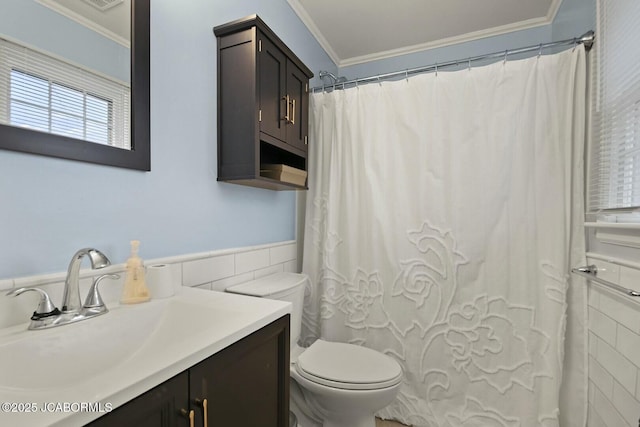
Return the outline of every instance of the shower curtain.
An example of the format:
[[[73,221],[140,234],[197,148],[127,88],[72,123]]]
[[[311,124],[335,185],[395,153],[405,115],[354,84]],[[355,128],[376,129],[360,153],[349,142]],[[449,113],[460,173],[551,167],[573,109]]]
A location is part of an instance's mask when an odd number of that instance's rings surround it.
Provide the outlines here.
[[[306,209],[303,270],[311,279],[305,299],[303,338],[306,345],[318,338],[372,347],[394,358],[403,366],[404,378],[397,400],[377,415],[415,426],[539,427],[584,425],[586,416],[585,341],[585,283],[568,275],[571,266],[585,263],[583,228],[583,155],[585,116],[585,52],[581,45],[560,53],[457,71],[429,74],[311,95],[309,187]]]

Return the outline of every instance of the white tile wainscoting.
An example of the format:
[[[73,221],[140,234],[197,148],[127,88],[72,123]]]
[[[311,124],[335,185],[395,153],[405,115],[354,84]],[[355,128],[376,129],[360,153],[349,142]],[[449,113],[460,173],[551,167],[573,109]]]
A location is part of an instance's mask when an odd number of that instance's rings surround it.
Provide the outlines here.
[[[640,301],[592,283],[589,287],[589,427],[635,427],[639,425],[640,413]],[[297,271],[297,246],[295,240],[271,244],[176,256],[159,259],[145,260],[145,265],[168,264],[172,266],[176,287],[187,286],[222,291],[228,286],[281,271]],[[36,286],[46,290],[56,305],[61,302],[66,272],[52,274],[0,280],[0,328],[27,322],[37,303],[37,294],[28,293],[15,298],[4,296],[10,288]],[[640,265],[593,253],[589,253],[588,263],[597,265],[600,278],[640,291]],[[119,280],[101,283],[101,292],[107,305],[116,303],[120,297],[124,280],[124,263],[97,270],[81,270],[81,298],[85,296],[94,276],[109,273],[121,274]]]
[[[592,282],[589,286],[589,396],[588,427],[635,427],[639,425],[640,413],[640,298],[635,299]],[[640,264],[591,253],[588,258],[589,264],[595,264],[598,268],[598,277],[628,288],[640,291]]]
[[[212,290],[223,291],[226,287],[278,272],[297,272],[297,245],[294,240],[270,244],[183,255],[158,259],[144,260],[145,266],[157,264],[167,264],[171,266],[176,288],[183,286],[196,287]],[[66,271],[58,273],[0,280],[0,328],[27,322],[37,305],[38,297],[33,291],[16,297],[7,297],[6,293],[12,288],[27,287],[39,287],[47,292],[56,306],[61,304]],[[120,274],[119,280],[104,280],[100,285],[100,291],[107,307],[118,302],[121,296],[125,275],[125,264],[117,264],[99,270],[81,269],[80,292],[83,302],[94,277],[109,273]]]

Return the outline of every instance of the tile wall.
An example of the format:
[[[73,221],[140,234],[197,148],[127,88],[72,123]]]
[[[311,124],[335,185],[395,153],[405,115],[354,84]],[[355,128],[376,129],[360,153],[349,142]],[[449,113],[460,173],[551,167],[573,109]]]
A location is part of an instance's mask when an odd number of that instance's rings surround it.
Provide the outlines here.
[[[191,254],[144,261],[145,265],[166,264],[171,265],[176,291],[182,286],[195,287],[223,292],[226,287],[278,272],[297,272],[297,245],[295,241],[287,241],[272,244]],[[0,328],[27,322],[38,302],[38,297],[33,291],[16,297],[7,297],[6,293],[12,288],[27,287],[39,287],[47,292],[56,306],[61,304],[66,272],[10,279],[0,279]],[[81,270],[80,293],[83,300],[88,291],[94,276],[110,273],[120,274],[119,280],[104,280],[100,285],[100,292],[107,306],[115,304],[119,301],[124,281],[124,264],[118,264],[99,270]],[[84,261],[83,266],[88,265],[88,261]]]
[[[589,287],[589,427],[635,427],[640,425],[640,301],[606,289],[592,283]],[[297,247],[295,240],[272,244],[177,256],[145,261],[145,265],[160,264],[171,264],[176,290],[181,286],[197,287],[222,292],[226,287],[278,272],[298,272]],[[12,288],[36,286],[47,291],[56,305],[60,305],[66,272],[53,274],[0,280],[0,328],[27,322],[37,303],[37,295],[29,293],[14,298],[5,296],[6,292]],[[640,291],[640,265],[595,254],[589,254],[589,263],[598,265],[600,278]],[[108,307],[118,302],[124,280],[124,263],[99,270],[99,274],[113,273],[120,274],[120,279],[111,282],[106,281],[101,284],[101,293]],[[81,297],[85,296],[97,270],[81,270]]]
[[[589,400],[588,427],[636,427],[640,425],[640,299],[635,300],[619,292],[611,291],[593,283],[589,287]],[[590,253],[589,263],[598,266],[598,276],[604,279],[635,290],[640,291],[640,265]]]

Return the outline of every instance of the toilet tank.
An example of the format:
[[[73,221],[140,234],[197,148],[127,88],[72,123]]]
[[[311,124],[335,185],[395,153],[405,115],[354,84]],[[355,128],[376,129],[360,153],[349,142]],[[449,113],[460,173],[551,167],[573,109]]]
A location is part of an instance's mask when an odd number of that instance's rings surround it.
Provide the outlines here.
[[[225,290],[226,292],[291,302],[292,304],[292,310],[290,322],[290,341],[292,350],[297,343],[301,332],[302,314],[304,299],[305,288],[308,278],[305,274],[291,273],[277,273],[237,285],[231,286]]]

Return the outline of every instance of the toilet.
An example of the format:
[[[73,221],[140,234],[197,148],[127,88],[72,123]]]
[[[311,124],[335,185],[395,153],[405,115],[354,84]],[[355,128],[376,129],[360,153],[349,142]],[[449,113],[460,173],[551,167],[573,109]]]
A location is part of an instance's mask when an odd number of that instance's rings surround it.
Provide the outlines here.
[[[292,303],[290,331],[290,374],[291,378],[290,395],[290,406],[299,422],[299,427],[375,427],[374,413],[390,404],[394,400],[400,388],[402,377],[402,369],[398,362],[386,355],[368,348],[346,343],[332,342],[319,339],[306,349],[297,345],[300,336],[305,288],[308,279],[307,275],[292,273],[278,273],[227,288],[225,292],[287,301]]]

